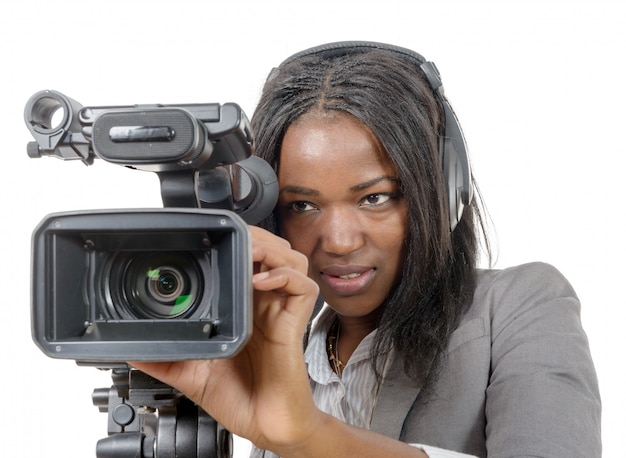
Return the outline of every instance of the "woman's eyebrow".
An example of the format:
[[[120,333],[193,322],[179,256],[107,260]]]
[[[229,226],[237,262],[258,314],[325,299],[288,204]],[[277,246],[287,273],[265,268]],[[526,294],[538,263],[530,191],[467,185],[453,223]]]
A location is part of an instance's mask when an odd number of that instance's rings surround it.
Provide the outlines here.
[[[383,181],[390,181],[395,182],[397,185],[399,182],[398,178],[391,176],[381,176],[356,185],[350,188],[351,192],[358,192],[362,191]]]
[[[302,187],[294,185],[287,185],[280,189],[280,193],[286,193],[302,195],[307,196],[317,196],[321,193],[319,191],[309,188]]]
[[[356,193],[364,190],[384,181],[391,181],[397,183],[400,181],[395,177],[391,176],[380,176],[359,184],[350,187],[350,192]],[[280,189],[280,194],[286,193],[307,196],[320,196],[320,191],[310,188],[293,185],[286,185]]]

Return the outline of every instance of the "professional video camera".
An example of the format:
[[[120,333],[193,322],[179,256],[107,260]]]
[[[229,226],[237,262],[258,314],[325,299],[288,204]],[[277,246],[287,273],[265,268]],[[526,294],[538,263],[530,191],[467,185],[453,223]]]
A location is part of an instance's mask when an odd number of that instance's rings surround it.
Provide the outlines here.
[[[278,192],[276,174],[264,160],[252,155],[253,140],[247,117],[236,104],[137,105],[133,106],[84,107],[59,92],[47,90],[34,94],[25,106],[25,121],[35,140],[27,145],[29,157],[53,156],[65,160],[79,160],[90,166],[96,157],[115,164],[159,174],[164,208],[109,210],[55,213],[46,217],[34,231],[32,243],[32,328],[34,340],[47,355],[113,370],[114,388],[94,391],[93,402],[109,414],[109,438],[98,443],[97,456],[201,456],[205,453],[227,457],[230,452],[221,431],[204,412],[192,405],[180,393],[123,364],[131,360],[163,361],[223,358],[235,355],[251,335],[252,269],[249,232],[246,223],[253,224],[267,216],[275,206]],[[206,443],[212,435],[218,444]]]

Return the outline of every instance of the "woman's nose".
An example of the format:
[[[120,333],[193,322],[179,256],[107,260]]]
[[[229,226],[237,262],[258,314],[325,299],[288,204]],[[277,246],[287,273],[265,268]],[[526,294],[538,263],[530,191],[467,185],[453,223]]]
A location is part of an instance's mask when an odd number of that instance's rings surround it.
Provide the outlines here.
[[[365,241],[364,232],[366,228],[362,227],[362,223],[354,211],[346,208],[337,208],[333,209],[326,209],[322,218],[321,225],[321,246],[324,251],[330,254],[341,256],[351,253],[359,249],[363,246]]]

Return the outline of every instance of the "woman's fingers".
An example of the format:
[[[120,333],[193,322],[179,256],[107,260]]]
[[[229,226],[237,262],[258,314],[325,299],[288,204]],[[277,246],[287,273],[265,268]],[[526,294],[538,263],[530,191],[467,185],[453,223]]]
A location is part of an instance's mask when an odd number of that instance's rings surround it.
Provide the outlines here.
[[[290,248],[290,246],[282,243],[282,239],[276,238],[277,240],[258,239],[260,240],[253,239],[252,256],[254,262],[264,266],[267,269],[279,267],[289,267],[297,270],[302,273],[306,274],[308,269],[308,260],[304,255]]]
[[[301,338],[311,314],[313,306],[319,291],[317,284],[308,277],[308,260],[304,255],[291,249],[290,244],[281,238],[257,228],[253,233],[253,260],[258,267],[253,277],[253,283],[255,291],[255,324],[262,329],[266,337],[279,339],[284,342]]]
[[[256,268],[253,276],[254,296],[254,331],[251,339],[242,351],[232,358],[221,360],[189,361],[162,363],[139,362],[132,364],[137,368],[180,390],[190,398],[204,407],[207,412],[235,433],[254,440],[278,434],[276,418],[284,418],[282,429],[293,429],[293,423],[307,417],[314,408],[303,358],[301,341],[318,294],[318,285],[308,277],[308,262],[305,256],[291,249],[288,242],[260,228],[251,227],[252,241],[252,257]],[[285,385],[285,380],[289,380],[289,390]]]

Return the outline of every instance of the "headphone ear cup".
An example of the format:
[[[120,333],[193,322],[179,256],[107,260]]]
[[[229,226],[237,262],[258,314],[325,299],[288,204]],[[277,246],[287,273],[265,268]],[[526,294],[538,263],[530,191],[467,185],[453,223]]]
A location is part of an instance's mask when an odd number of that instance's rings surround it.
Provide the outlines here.
[[[454,230],[462,216],[464,205],[468,205],[472,202],[473,191],[470,165],[466,142],[461,127],[452,107],[445,96],[442,83],[438,69],[433,62],[424,62],[420,67],[443,106],[445,118],[445,134],[439,138],[439,151],[447,191],[450,231]]]
[[[441,148],[442,154],[441,160],[443,169],[444,184],[447,192],[449,222],[451,233],[455,228],[462,217],[464,206],[462,192],[464,187],[463,166],[455,148],[445,144],[450,142],[450,139],[441,138],[440,141],[444,143],[443,147]]]

